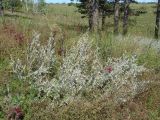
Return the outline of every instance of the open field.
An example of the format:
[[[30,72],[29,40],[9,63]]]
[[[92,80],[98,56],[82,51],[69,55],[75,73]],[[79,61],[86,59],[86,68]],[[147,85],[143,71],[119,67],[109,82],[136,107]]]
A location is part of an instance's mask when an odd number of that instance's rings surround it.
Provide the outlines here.
[[[108,17],[106,18],[104,30],[94,34],[88,32],[88,23],[87,18],[82,19],[80,13],[76,12],[77,8],[73,6],[69,6],[64,4],[47,5],[47,11],[45,15],[39,14],[26,13],[25,11],[12,13],[9,11],[5,11],[5,15],[0,18],[0,120],[5,120],[8,114],[7,112],[10,107],[19,105],[25,114],[25,120],[97,120],[160,120],[160,41],[154,39],[155,19],[155,4],[135,4],[131,5],[131,8],[136,9],[145,9],[147,13],[137,16],[129,16],[129,31],[127,35],[123,36],[120,34],[117,36],[113,36],[113,16]],[[104,82],[106,79],[110,82],[108,86]],[[87,83],[89,80],[95,80],[95,83]],[[124,97],[124,101],[119,101],[122,96]],[[48,41],[49,38],[55,42]],[[119,25],[122,26],[122,19]],[[134,84],[137,87],[135,92]],[[73,80],[74,84],[69,81]],[[85,79],[86,83],[82,83]],[[120,28],[120,33],[123,31]],[[142,87],[144,90],[140,91]],[[117,85],[123,85],[120,87]],[[129,83],[125,81],[126,79]]]

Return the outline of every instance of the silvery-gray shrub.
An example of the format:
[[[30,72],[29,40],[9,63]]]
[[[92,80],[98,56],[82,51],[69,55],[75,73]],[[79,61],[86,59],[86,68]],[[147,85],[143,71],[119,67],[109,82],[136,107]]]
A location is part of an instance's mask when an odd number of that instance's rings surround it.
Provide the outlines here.
[[[11,62],[11,63],[13,70],[13,71],[18,78],[18,79],[23,80],[30,80],[31,84],[33,85],[34,82],[35,86],[42,86],[44,87],[48,85],[50,70],[51,69],[54,67],[56,60],[55,52],[54,47],[55,42],[53,37],[52,36],[52,35],[50,36],[48,41],[46,45],[42,45],[40,39],[40,34],[35,32],[33,36],[33,38],[31,42],[28,46],[27,51],[27,53],[24,59],[26,59],[23,61],[19,59],[15,60],[12,57]]]
[[[28,52],[26,62],[25,64],[22,64],[22,61],[18,59],[16,60],[12,60],[13,72],[17,75],[19,79],[24,79],[29,78],[35,81],[34,84],[40,92],[42,89],[45,93],[45,98],[52,98],[52,105],[61,105],[66,104],[76,99],[81,99],[85,92],[93,91],[95,98],[112,95],[115,102],[124,102],[132,98],[137,94],[141,92],[145,89],[145,83],[136,76],[140,76],[142,72],[144,72],[147,70],[142,66],[138,66],[136,63],[136,56],[128,56],[124,54],[121,58],[108,58],[107,63],[103,63],[100,58],[100,53],[98,48],[93,45],[92,41],[89,37],[87,33],[81,36],[76,45],[74,45],[71,49],[67,51],[66,55],[63,59],[63,63],[60,67],[57,73],[58,78],[50,78],[46,76],[49,74],[49,69],[53,68],[57,59],[55,54],[54,47],[54,40],[51,36],[46,46],[40,44],[39,38],[39,34],[35,33],[34,37],[31,43],[28,48]]]

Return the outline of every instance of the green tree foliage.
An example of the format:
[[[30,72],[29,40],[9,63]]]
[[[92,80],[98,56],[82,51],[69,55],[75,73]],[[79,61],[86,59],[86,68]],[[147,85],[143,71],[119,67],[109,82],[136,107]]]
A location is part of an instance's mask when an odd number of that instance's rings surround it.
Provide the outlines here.
[[[45,11],[45,7],[46,5],[45,0],[35,0],[37,1],[33,0],[3,0],[2,5],[3,3],[4,8],[7,10],[11,10],[12,12],[17,11],[23,8],[26,9],[24,10],[28,12],[30,11],[35,12],[39,12],[44,13]]]
[[[38,0],[38,12],[45,13],[45,8],[46,4],[45,0]]]
[[[123,34],[126,34],[128,30],[128,25],[129,15],[134,15],[139,16],[141,14],[146,13],[146,11],[144,9],[141,13],[141,10],[135,9],[131,9],[130,6],[131,3],[138,3],[134,0],[79,0],[80,3],[77,4],[78,12],[80,12],[82,14],[82,18],[87,17],[88,17],[89,21],[89,28],[91,29],[93,25],[91,21],[94,21],[93,16],[93,11],[92,7],[94,8],[96,7],[91,5],[93,5],[93,2],[91,1],[96,1],[98,3],[99,15],[99,24],[101,24],[101,28],[104,29],[105,24],[105,20],[106,16],[114,15],[114,33],[118,34],[119,25],[118,24],[120,19],[124,20],[123,21]],[[119,17],[122,16],[124,17]]]
[[[21,0],[4,0],[3,3],[4,8],[8,10],[12,10],[12,12],[15,11],[20,10],[22,8],[23,4]]]
[[[102,18],[102,13],[104,13],[103,10],[104,12],[105,4],[105,0],[79,0],[80,4],[77,4],[78,10],[81,14],[83,14],[82,18],[84,17],[88,17],[88,21],[90,30],[94,30],[94,31],[99,29],[100,27],[100,18]]]
[[[100,16],[102,21],[99,23],[102,23],[101,27],[102,25],[102,29],[105,23],[105,19],[108,14],[108,16],[112,14],[110,13],[113,13],[114,9],[113,11],[113,5],[114,7],[113,3],[105,1],[106,0],[96,0],[98,1],[99,9],[99,14]],[[89,4],[90,3],[88,2],[92,0],[79,0],[79,2],[81,3],[77,4],[78,11],[82,14],[82,18],[86,17],[91,18],[92,14],[91,16],[91,11],[92,11]],[[89,26],[91,29],[90,21],[89,19]]]
[[[3,14],[3,9],[2,0],[0,0],[0,16],[4,15]]]

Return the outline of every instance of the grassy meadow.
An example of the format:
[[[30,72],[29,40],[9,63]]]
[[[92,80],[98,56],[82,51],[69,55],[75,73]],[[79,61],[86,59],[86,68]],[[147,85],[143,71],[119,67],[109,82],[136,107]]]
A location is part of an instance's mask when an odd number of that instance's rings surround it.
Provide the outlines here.
[[[156,9],[154,4],[132,4],[130,8],[137,9],[145,9],[147,13],[136,16],[129,16],[129,28],[127,36],[122,36],[122,19],[120,22],[120,33],[118,36],[114,36],[113,31],[113,24],[114,26],[113,16],[106,17],[106,23],[103,31],[99,31],[98,34],[88,33],[88,22],[87,18],[81,18],[81,14],[77,12],[77,8],[74,6],[69,6],[65,4],[51,4],[47,6],[46,14],[40,14],[26,13],[24,9],[19,12],[12,13],[9,11],[5,11],[4,17],[0,17],[0,120],[6,120],[9,108],[19,105],[24,113],[24,119],[27,120],[160,120],[160,45],[160,41],[155,39],[154,40],[155,16],[154,12]],[[40,53],[36,56],[38,60],[35,62],[32,70],[28,70],[27,68],[22,68],[26,65],[33,61],[26,61],[30,58],[26,57],[28,53],[27,49],[34,38],[35,32],[40,33],[40,37],[41,43],[44,49],[51,32],[53,36],[55,44],[54,51],[56,58],[54,66],[45,77],[48,79],[52,78],[60,80],[69,76],[73,71],[71,73],[67,71],[61,73],[61,69],[67,69],[71,69],[72,64],[76,64],[78,68],[82,67],[78,65],[85,63],[81,69],[87,69],[84,73],[84,77],[87,74],[91,74],[100,68],[96,67],[96,69],[91,67],[97,65],[105,67],[106,62],[108,65],[109,58],[121,58],[120,60],[112,60],[113,65],[122,64],[130,64],[122,60],[121,56],[126,55],[130,57],[125,61],[129,61],[132,56],[136,56],[137,59],[133,66],[139,65],[139,66],[143,65],[147,70],[142,72],[142,76],[137,75],[136,79],[140,79],[148,82],[146,89],[127,101],[119,104],[114,102],[113,98],[105,95],[103,90],[96,88],[89,89],[82,93],[83,98],[75,94],[74,99],[63,105],[52,105],[53,95],[46,99],[34,85],[38,83],[32,81],[30,77],[23,80],[16,76],[13,67],[15,67],[16,74],[17,74],[24,70],[21,75],[27,74],[27,72],[36,69],[40,56],[44,60],[49,60],[42,57],[46,55]],[[16,60],[20,59],[24,65],[23,67],[21,67],[15,65],[17,64],[11,65],[12,59]],[[81,51],[84,47],[84,53],[80,58],[78,53],[74,52],[77,50]],[[83,45],[84,40],[91,42],[91,44]],[[125,78],[124,73],[120,73],[120,78]],[[83,34],[87,34],[88,37],[83,39]],[[35,45],[37,51],[42,49]],[[47,47],[43,52],[47,54]],[[77,79],[83,78],[83,76],[78,76]],[[138,71],[135,66],[134,71]],[[127,88],[122,92],[127,92]],[[131,80],[130,76],[126,79]],[[82,42],[82,43],[79,41],[82,37]],[[69,95],[74,93],[65,93]],[[117,92],[114,96],[118,96]],[[47,66],[49,64],[44,62]],[[127,76],[129,73],[125,72]],[[40,79],[38,76],[36,80]],[[56,100],[62,101],[57,98]],[[86,55],[86,58],[82,58]],[[67,65],[64,68],[63,65]],[[65,77],[64,74],[68,74]],[[109,71],[107,75],[111,72]]]

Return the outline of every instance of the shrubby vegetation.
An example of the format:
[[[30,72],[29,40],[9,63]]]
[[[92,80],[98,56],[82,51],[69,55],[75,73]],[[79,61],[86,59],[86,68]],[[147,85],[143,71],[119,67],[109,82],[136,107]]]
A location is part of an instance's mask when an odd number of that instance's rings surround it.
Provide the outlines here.
[[[0,95],[0,119],[23,119],[28,120],[32,119],[39,120],[59,120],[85,119],[90,120],[109,119],[121,120],[128,119],[135,120],[146,119],[159,119],[160,115],[159,106],[160,96],[159,92],[160,62],[159,49],[160,43],[158,39],[154,39],[155,19],[156,17],[154,13],[156,6],[153,4],[130,4],[130,13],[128,19],[128,32],[125,36],[120,34],[113,34],[114,26],[114,9],[111,5],[112,10],[111,14],[106,16],[105,23],[102,30],[92,32],[88,30],[88,17],[82,18],[77,10],[76,5],[72,6],[58,4],[54,5],[49,4],[43,8],[47,9],[46,14],[35,14],[32,8],[34,4],[24,2],[21,7],[13,12],[9,9],[5,9],[3,16],[0,20]],[[119,22],[119,33],[124,33],[122,32],[124,10],[121,11]],[[106,7],[110,9],[108,5]]]
[[[68,51],[66,55],[63,59],[62,65],[56,70],[60,70],[56,76],[55,71],[51,71],[55,66],[56,60],[56,56],[54,53],[54,47],[52,47],[53,43],[54,43],[54,39],[50,38],[47,46],[40,46],[39,35],[36,34],[31,44],[28,48],[28,52],[26,57],[26,61],[22,61],[18,59],[14,61],[12,60],[13,71],[19,80],[23,80],[24,81],[28,80],[32,87],[37,87],[40,95],[42,91],[45,97],[53,96],[53,102],[57,102],[61,100],[68,104],[68,101],[77,99],[78,95],[80,98],[88,92],[95,91],[97,93],[93,93],[93,96],[98,96],[102,94],[110,94],[111,91],[113,95],[115,92],[120,92],[120,89],[124,89],[123,92],[127,90],[122,86],[128,86],[127,94],[121,95],[120,93],[117,93],[115,101],[119,101],[119,99],[125,99],[122,101],[126,101],[128,92],[129,94],[130,92],[131,98],[139,92],[143,92],[143,82],[138,85],[138,80],[137,76],[146,71],[146,70],[143,66],[139,66],[136,64],[136,60],[135,56],[131,56],[131,57],[124,55],[120,58],[115,59],[113,58],[108,58],[108,62],[103,64],[100,59],[98,49],[98,48],[93,49],[92,43],[88,38],[87,34],[82,36],[75,46]],[[55,74],[53,77],[49,77],[49,74]],[[142,91],[139,90],[142,89]],[[91,94],[88,95],[91,96]]]
[[[26,55],[24,60],[16,59],[18,60],[12,58],[11,64],[16,81],[20,83],[22,87],[23,86],[27,85],[28,89],[27,91],[27,96],[21,96],[26,94],[26,93],[21,92],[22,95],[13,95],[11,91],[7,91],[10,96],[17,96],[15,97],[10,97],[10,102],[13,104],[21,104],[20,101],[25,101],[22,99],[28,99],[26,105],[28,105],[28,102],[33,103],[36,101],[42,102],[46,100],[49,108],[49,105],[51,110],[58,107],[64,107],[73,103],[80,100],[91,101],[99,100],[101,98],[112,98],[111,103],[118,104],[123,104],[131,100],[136,96],[140,94],[150,88],[148,86],[151,81],[146,81],[143,77],[145,73],[149,72],[146,68],[142,66],[137,64],[137,60],[136,56],[128,56],[127,54],[123,54],[121,58],[115,58],[109,57],[105,63],[99,56],[100,52],[98,47],[93,45],[93,40],[89,37],[87,33],[81,36],[80,38],[72,48],[66,52],[65,56],[63,60],[62,64],[58,64],[57,57],[58,57],[55,53],[55,39],[51,36],[46,44],[47,45],[42,45],[40,39],[40,34],[34,32],[34,36],[31,42],[28,46]]]

